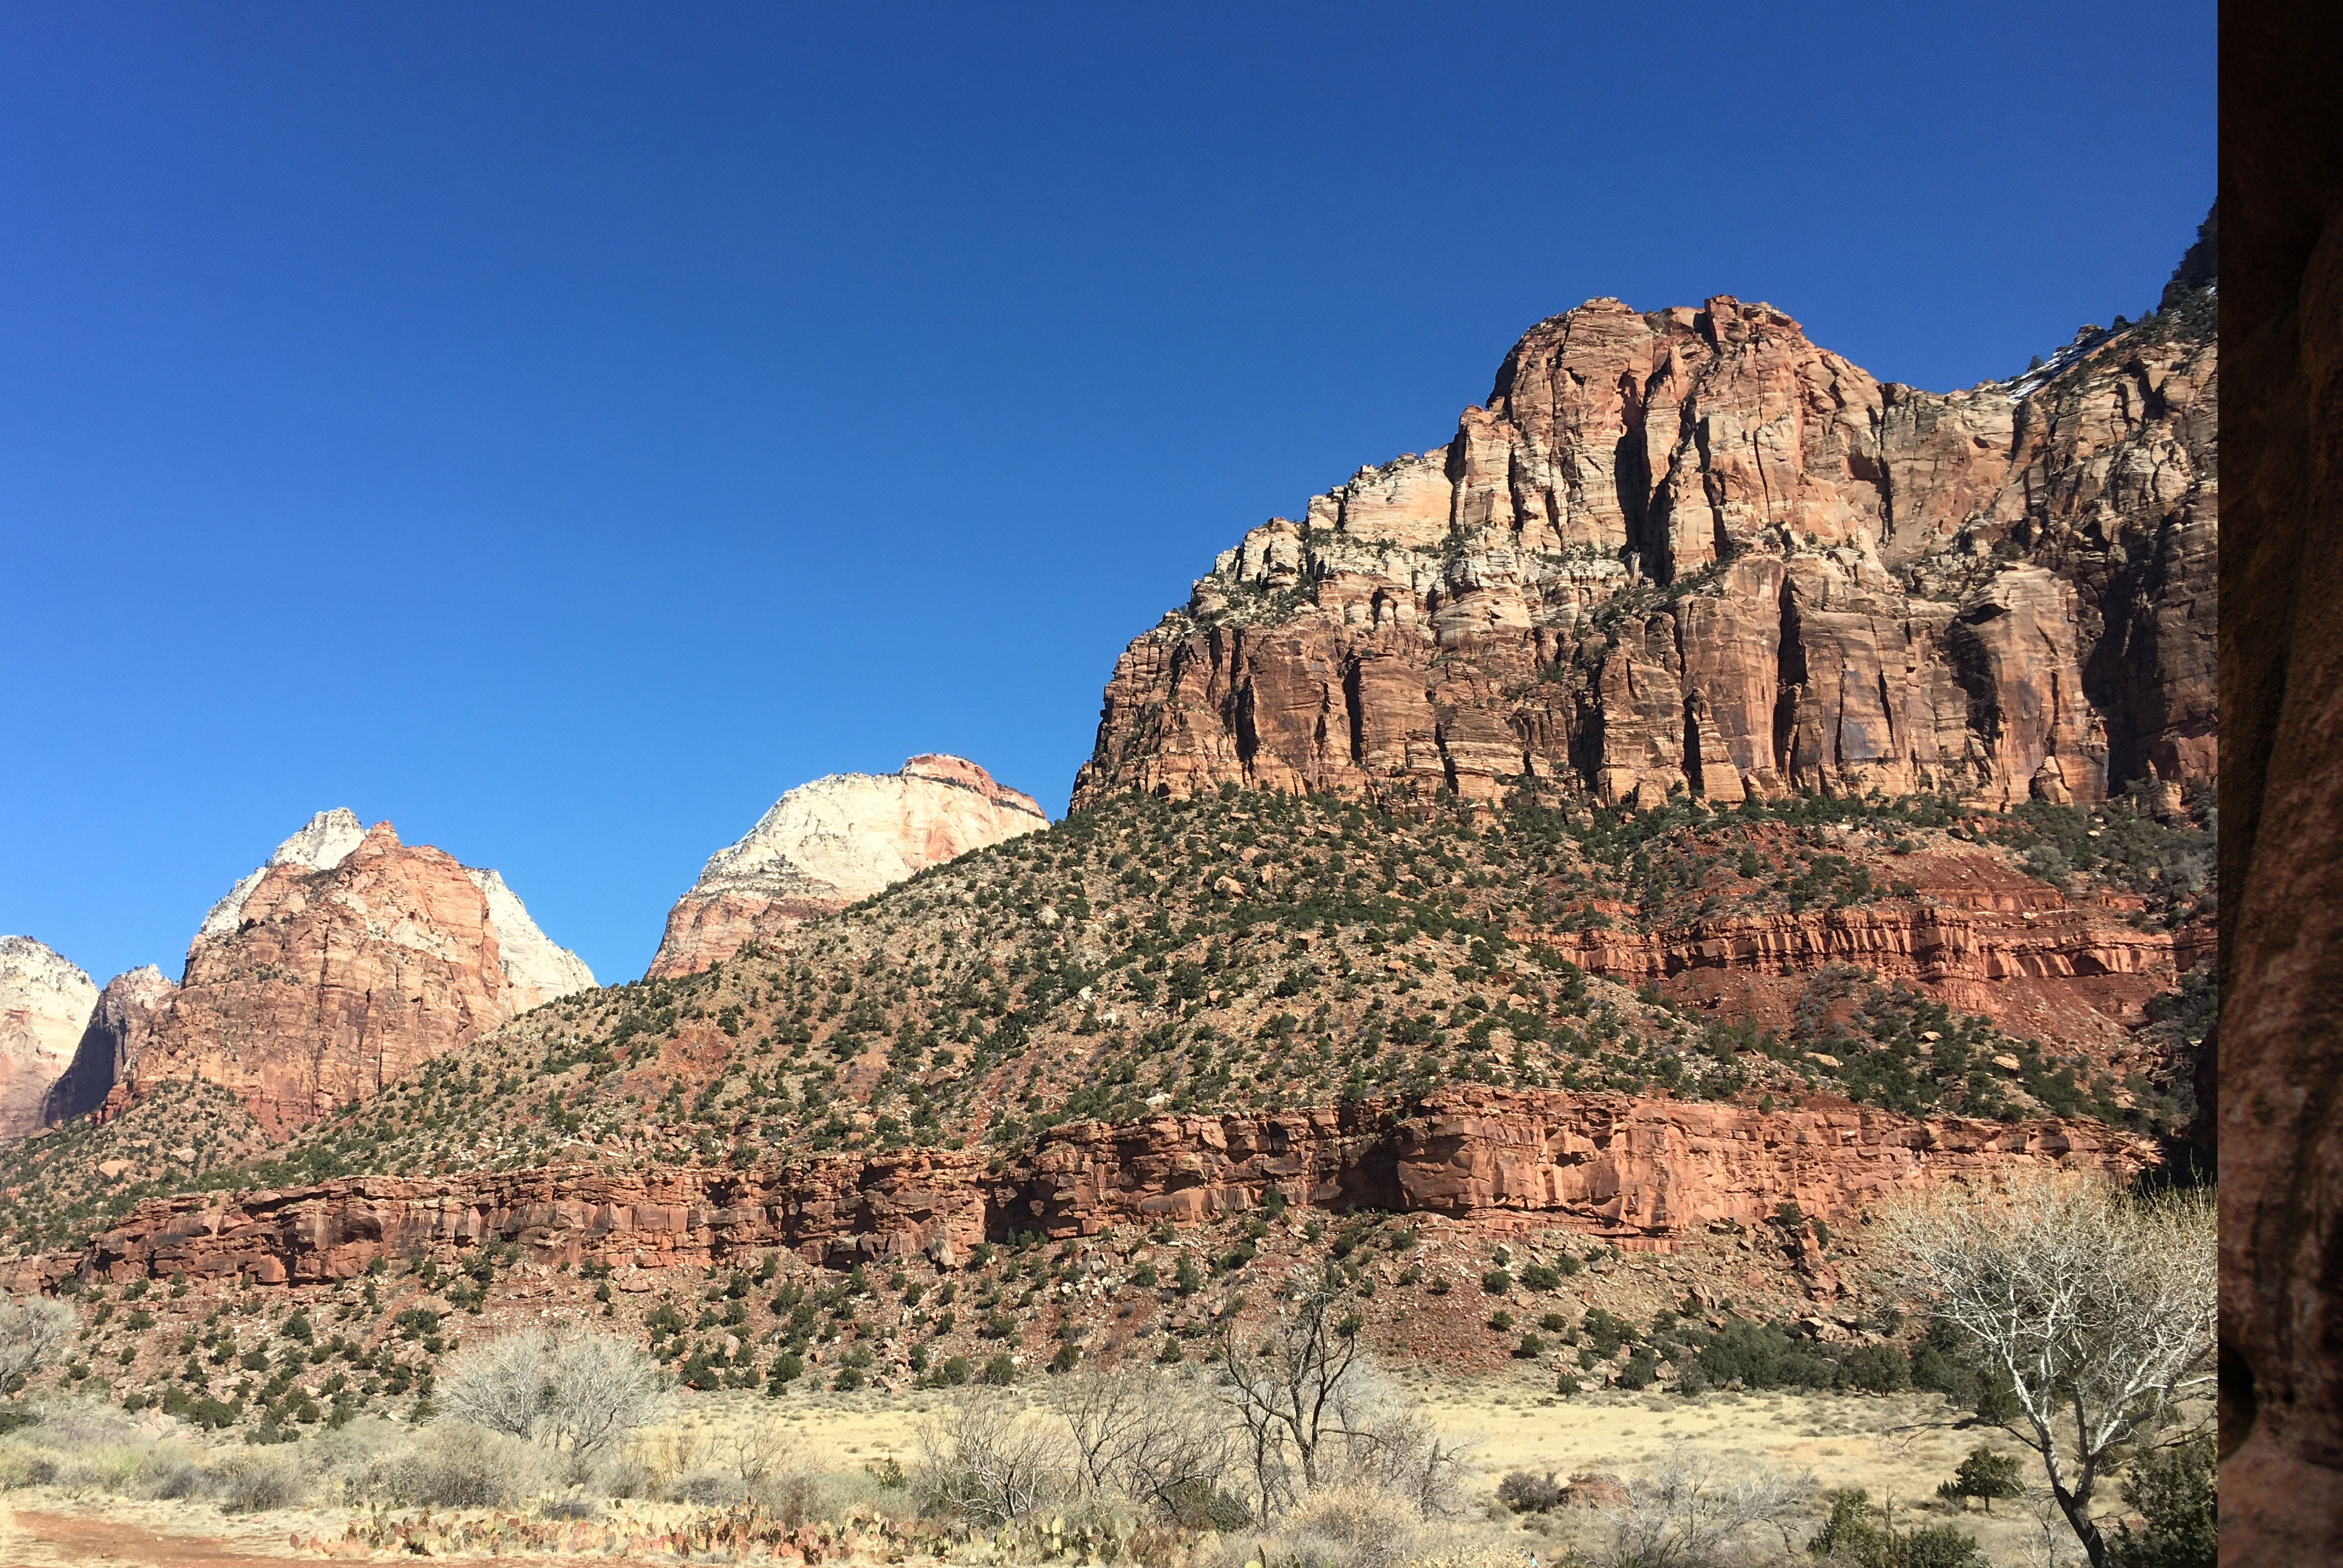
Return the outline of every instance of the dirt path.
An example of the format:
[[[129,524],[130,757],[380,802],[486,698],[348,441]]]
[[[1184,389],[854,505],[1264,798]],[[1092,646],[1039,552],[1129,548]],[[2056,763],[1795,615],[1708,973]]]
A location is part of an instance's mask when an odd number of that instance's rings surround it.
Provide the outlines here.
[[[0,1562],[11,1564],[53,1564],[116,1563],[129,1568],[213,1568],[219,1564],[283,1562],[279,1559],[246,1550],[217,1538],[165,1535],[121,1519],[71,1513],[0,1509]]]

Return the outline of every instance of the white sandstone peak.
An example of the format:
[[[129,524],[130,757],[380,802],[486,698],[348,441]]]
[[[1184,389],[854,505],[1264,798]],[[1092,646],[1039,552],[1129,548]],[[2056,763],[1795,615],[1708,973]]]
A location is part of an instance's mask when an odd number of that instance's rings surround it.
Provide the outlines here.
[[[936,863],[1050,826],[1047,818],[1031,799],[997,784],[980,767],[959,759],[920,756],[895,775],[839,774],[818,779],[783,793],[746,837],[710,856],[690,893],[701,897],[739,891],[784,897],[820,893],[850,901],[870,896]]]
[[[48,1089],[70,1063],[98,999],[98,989],[85,971],[43,943],[24,935],[0,936],[0,1138],[23,1137],[41,1125],[41,1105]]]
[[[767,810],[748,835],[709,857],[694,886],[674,905],[649,974],[659,979],[690,973],[727,959],[743,944],[841,909],[936,864],[1051,826],[1046,814],[1031,798],[998,783],[983,768],[964,759],[931,753],[912,757],[893,775],[850,773],[827,776],[789,790]]]
[[[357,816],[345,807],[319,812],[279,845],[261,866],[244,876],[206,912],[194,940],[233,934],[239,922],[243,907],[269,869],[292,862],[321,871],[339,865],[364,840],[366,829]]]
[[[516,988],[515,1009],[522,1012],[556,998],[593,988],[596,983],[588,965],[573,952],[554,943],[534,922],[522,903],[495,869],[466,867],[465,871],[487,900],[490,925],[497,937],[500,968]]]

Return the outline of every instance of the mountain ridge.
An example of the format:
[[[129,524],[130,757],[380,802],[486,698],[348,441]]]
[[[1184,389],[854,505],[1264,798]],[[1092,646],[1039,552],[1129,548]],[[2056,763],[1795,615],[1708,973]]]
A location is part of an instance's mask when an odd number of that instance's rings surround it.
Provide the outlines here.
[[[1254,528],[1118,659],[1075,803],[1122,788],[1184,794],[1224,782],[1393,798],[1445,792],[1493,801],[1514,778],[1560,779],[1604,803],[1656,804],[1676,789],[1729,804],[1746,791],[1951,792],[1983,802],[2096,800],[2141,777],[2182,785],[2213,777],[2212,567],[2218,532],[2211,279],[2137,325],[2077,336],[2082,350],[2044,377],[1937,395],[1873,379],[1772,307],[1729,298],[1640,315],[1615,300],[1593,300],[1525,332],[1445,447],[1364,467],[1302,511]]]

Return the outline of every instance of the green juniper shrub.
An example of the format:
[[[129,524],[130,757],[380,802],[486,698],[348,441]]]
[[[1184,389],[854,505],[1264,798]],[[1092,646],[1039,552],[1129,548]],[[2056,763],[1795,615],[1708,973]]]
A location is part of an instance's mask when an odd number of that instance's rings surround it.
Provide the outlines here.
[[[1973,1448],[1958,1465],[1954,1478],[1939,1484],[1936,1490],[1937,1497],[1962,1506],[1969,1497],[1984,1500],[1987,1513],[1991,1513],[1993,1500],[2017,1497],[2023,1491],[2020,1462],[2017,1457],[1997,1453],[1982,1444]]]
[[[1807,1543],[1812,1556],[1856,1568],[1991,1568],[1991,1563],[1974,1537],[1948,1523],[1897,1531],[1892,1513],[1875,1508],[1863,1489],[1830,1493],[1831,1510],[1825,1523]]]
[[[2136,1532],[2126,1523],[2108,1543],[2110,1568],[2214,1568],[2217,1543],[2215,1434],[2202,1427],[2179,1442],[2136,1461],[2122,1488],[2125,1500],[2143,1516],[2143,1527]]]
[[[1546,1513],[1560,1505],[1564,1489],[1556,1482],[1554,1473],[1549,1472],[1541,1476],[1534,1473],[1515,1471],[1508,1473],[1501,1481],[1497,1489],[1498,1499],[1505,1507],[1516,1513]]]
[[[1911,1363],[1905,1354],[1890,1344],[1875,1344],[1851,1349],[1839,1362],[1840,1380],[1844,1385],[1865,1392],[1885,1393],[1899,1392],[1911,1386]]]

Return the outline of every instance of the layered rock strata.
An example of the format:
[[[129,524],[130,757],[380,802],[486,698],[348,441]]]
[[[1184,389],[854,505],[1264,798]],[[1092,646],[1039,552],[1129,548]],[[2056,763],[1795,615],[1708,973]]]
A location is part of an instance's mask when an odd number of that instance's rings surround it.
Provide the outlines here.
[[[1725,297],[1650,314],[1598,299],[1533,327],[1503,361],[1486,405],[1467,408],[1448,445],[1373,467],[1251,533],[1117,661],[1074,804],[1119,789],[1182,796],[1225,783],[1401,798],[1443,789],[1486,799],[1525,775],[1559,780],[1606,802],[1655,803],[1675,789],[1723,802],[1798,790],[1953,793],[1981,802],[2097,800],[2129,779],[2205,780],[2214,776],[2215,349],[2207,286],[2161,315],[2118,333],[2087,327],[2054,364],[2013,382],[1942,395],[1885,383],[1815,344],[1781,311]]]
[[[71,1062],[99,994],[89,975],[44,944],[26,936],[0,936],[0,1138],[20,1138],[40,1127],[45,1096]]]
[[[1896,875],[1913,883],[1913,899],[1842,908],[1718,916],[1644,932],[1626,921],[1576,932],[1516,929],[1515,939],[1555,950],[1589,971],[1626,983],[1659,982],[1669,994],[1772,1025],[1805,980],[1831,965],[1849,965],[1887,983],[1902,982],[1961,1011],[1985,1016],[2011,1032],[2084,1048],[2105,1065],[2128,1066],[2147,1004],[2211,958],[2213,930],[2202,921],[2170,930],[2131,923],[2140,900],[2118,895],[2078,904],[1985,852],[1903,856],[1891,863]],[[1772,1009],[1761,994],[1766,980],[1791,981]]]
[[[101,1108],[116,1084],[123,1082],[148,1043],[156,1016],[175,987],[156,968],[147,964],[112,978],[102,990],[68,1066],[48,1091],[42,1108],[43,1123],[54,1126]]]
[[[541,1003],[594,983],[586,965],[543,936],[497,873],[465,868],[437,848],[403,846],[388,822],[377,823],[351,845],[337,813],[321,814],[216,907],[191,947],[181,985],[155,1000],[141,1025],[126,1024],[125,1040],[144,1040],[116,1061],[119,1100],[164,1080],[204,1080],[227,1086],[265,1126],[276,1131],[315,1119]]]
[[[664,979],[697,972],[726,959],[744,943],[836,911],[934,865],[1049,826],[1048,817],[1031,798],[997,783],[984,769],[962,759],[933,754],[912,757],[895,775],[830,775],[785,792],[746,837],[711,856],[695,884],[672,909],[649,976]]]
[[[779,1247],[831,1265],[924,1252],[948,1264],[1014,1227],[1064,1238],[1120,1224],[1197,1221],[1253,1208],[1275,1187],[1292,1203],[1436,1214],[1462,1224],[1506,1231],[1564,1228],[1650,1250],[1712,1224],[1763,1224],[1785,1200],[1827,1221],[1844,1220],[1898,1191],[2027,1167],[2089,1167],[2127,1177],[2153,1156],[2148,1144],[2098,1122],[1921,1121],[1841,1104],[1766,1113],[1734,1105],[1458,1088],[1418,1102],[1061,1126],[999,1170],[974,1150],[822,1156],[770,1169],[689,1169],[638,1178],[582,1170],[484,1173],[441,1181],[357,1176],[285,1191],[195,1194],[145,1202],[82,1252],[48,1254],[20,1268],[14,1288],[55,1282],[70,1272],[112,1281],[186,1273],[271,1283],[352,1278],[375,1260],[509,1240],[544,1263],[599,1261],[622,1270],[736,1260]]]

